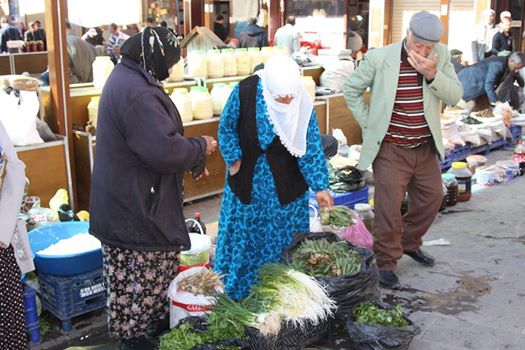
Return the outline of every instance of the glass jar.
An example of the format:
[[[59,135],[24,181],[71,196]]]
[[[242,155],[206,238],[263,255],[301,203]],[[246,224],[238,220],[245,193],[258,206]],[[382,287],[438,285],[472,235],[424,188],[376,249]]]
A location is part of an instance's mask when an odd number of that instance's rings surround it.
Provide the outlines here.
[[[251,61],[247,49],[243,48],[239,49],[235,49],[235,53],[237,65],[237,75],[240,76],[245,76],[250,74],[251,72]]]
[[[198,120],[202,120],[209,119],[213,117],[213,102],[210,94],[205,87],[197,86],[191,87],[190,97],[191,95],[192,110],[193,118]]]
[[[472,178],[472,174],[468,168],[467,163],[463,162],[453,162],[451,169],[447,172],[454,175],[458,183],[458,201],[461,202],[469,201],[471,197]]]
[[[168,79],[171,82],[179,82],[184,80],[184,60],[181,58],[172,68],[170,75]]]
[[[105,83],[112,71],[114,67],[114,65],[109,56],[97,56],[95,60],[92,65],[93,73],[93,84],[96,89],[102,89]]]
[[[359,203],[355,205],[354,209],[357,214],[363,221],[369,232],[372,232],[373,228],[375,215],[374,214],[370,205],[368,204],[363,203]]]
[[[308,92],[312,99],[313,100],[315,101],[315,94],[316,86],[315,82],[311,76],[302,76],[301,79]]]
[[[188,75],[191,77],[196,78],[198,77],[207,78],[207,61],[204,52],[199,50],[194,50],[188,54]]]
[[[227,77],[232,77],[237,75],[237,60],[233,49],[224,49],[221,51],[221,55],[223,59],[224,65],[224,76]]]
[[[253,48],[248,48],[248,52],[250,59],[250,65],[251,67],[249,71],[254,72],[255,67],[262,63],[263,63],[261,52],[259,48],[255,47]]]
[[[182,88],[175,88],[170,96],[176,107],[183,122],[189,122],[193,120],[192,107],[192,100],[190,95],[187,90],[188,89]]]
[[[453,174],[445,173],[447,174],[442,174],[442,180],[447,189],[447,206],[454,206],[457,204],[458,200],[458,183],[454,175]]]
[[[219,50],[209,50],[207,58],[207,72],[209,78],[224,78],[224,61],[221,55]]]

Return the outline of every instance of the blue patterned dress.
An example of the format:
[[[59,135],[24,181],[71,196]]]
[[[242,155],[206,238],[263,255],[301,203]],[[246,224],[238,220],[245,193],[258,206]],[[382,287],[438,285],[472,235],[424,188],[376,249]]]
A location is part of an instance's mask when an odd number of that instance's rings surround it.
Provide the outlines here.
[[[242,203],[233,192],[226,181],[220,214],[215,264],[215,271],[224,275],[225,289],[229,296],[236,300],[245,298],[256,281],[261,266],[270,262],[279,262],[282,251],[291,243],[293,232],[309,232],[308,192],[293,202],[283,206],[279,201],[272,173],[264,153],[257,161],[254,173],[251,203],[247,205]],[[306,154],[298,160],[301,173],[309,187],[315,192],[328,189],[328,174],[315,113],[312,112],[307,133],[307,147]],[[237,160],[242,159],[237,130],[240,106],[238,84],[227,102],[220,121],[218,135],[221,154],[229,168]],[[256,119],[259,141],[263,151],[273,142],[275,135],[269,119],[266,105],[262,93],[260,80],[257,89]]]

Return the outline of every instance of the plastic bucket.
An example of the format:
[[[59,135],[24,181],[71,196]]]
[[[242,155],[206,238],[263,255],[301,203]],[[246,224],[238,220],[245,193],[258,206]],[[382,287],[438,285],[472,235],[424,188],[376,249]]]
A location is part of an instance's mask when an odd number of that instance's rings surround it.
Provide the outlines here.
[[[496,169],[492,168],[478,168],[476,171],[476,176],[477,184],[484,186],[493,186],[496,180],[497,174]]]
[[[211,239],[209,236],[202,234],[189,233],[190,238],[191,242],[191,249],[187,251],[182,251],[180,254],[180,265],[182,266],[203,265],[209,263],[209,251],[211,247]]]

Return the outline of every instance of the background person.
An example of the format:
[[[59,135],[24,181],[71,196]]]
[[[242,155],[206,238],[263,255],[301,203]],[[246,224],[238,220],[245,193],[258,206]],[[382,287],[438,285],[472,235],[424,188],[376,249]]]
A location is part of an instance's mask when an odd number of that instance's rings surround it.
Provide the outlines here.
[[[333,203],[328,191],[328,174],[312,99],[301,82],[299,66],[289,57],[282,55],[271,58],[260,72],[240,82],[232,92],[222,114],[219,126],[219,138],[220,150],[228,168],[228,173],[221,205],[215,264],[214,270],[224,275],[225,289],[229,296],[237,300],[245,298],[256,280],[261,266],[267,263],[279,261],[282,251],[291,243],[293,232],[309,232],[308,187],[316,192],[320,207],[331,207]]]
[[[101,240],[103,248],[104,276],[108,291],[108,326],[110,336],[121,342],[121,349],[134,349],[147,350],[156,348],[145,335],[154,337],[169,329],[169,307],[166,295],[169,285],[177,273],[177,258],[179,251],[190,249],[190,241],[183,214],[183,175],[190,169],[195,178],[206,172],[203,167],[204,158],[216,149],[216,141],[211,137],[183,137],[183,126],[179,113],[160,82],[169,77],[169,69],[180,60],[180,48],[174,34],[162,27],[147,27],[144,31],[131,37],[122,47],[122,60],[113,70],[103,89],[99,106],[99,119],[97,127],[97,151],[93,171],[90,204],[90,233]]]
[[[364,171],[372,164],[375,184],[375,200],[374,249],[380,273],[380,284],[386,288],[399,289],[401,284],[396,274],[397,262],[404,253],[427,267],[434,265],[434,258],[421,249],[423,237],[432,224],[438,212],[443,197],[441,171],[438,161],[438,156],[444,157],[440,120],[441,102],[454,105],[461,99],[462,89],[452,66],[448,49],[439,42],[443,33],[443,27],[438,17],[425,11],[412,15],[406,37],[402,42],[369,51],[358,67],[349,77],[345,85],[344,97],[363,131],[363,145],[358,167]],[[401,217],[400,208],[407,192],[409,199],[409,212]],[[365,101],[364,95],[367,88],[371,89],[369,106]]]

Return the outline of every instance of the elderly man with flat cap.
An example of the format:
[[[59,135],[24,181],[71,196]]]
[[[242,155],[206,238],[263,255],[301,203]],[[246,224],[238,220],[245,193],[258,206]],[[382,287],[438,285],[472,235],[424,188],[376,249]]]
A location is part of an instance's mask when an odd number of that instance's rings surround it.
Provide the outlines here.
[[[422,238],[433,222],[438,212],[443,197],[441,174],[438,159],[444,155],[440,122],[441,103],[455,105],[462,97],[462,88],[451,63],[451,57],[447,47],[439,43],[444,30],[439,18],[427,11],[415,13],[410,21],[406,38],[401,42],[369,51],[359,66],[347,79],[344,89],[345,99],[362,129],[363,145],[358,167],[365,170],[372,164],[375,182],[375,204],[374,249],[380,272],[380,284],[386,288],[399,289],[400,283],[396,273],[397,262],[404,253],[422,265],[433,266],[435,259],[422,250]],[[402,217],[399,211],[407,191],[409,200],[408,213]],[[365,104],[364,93],[370,88],[370,105]]]

